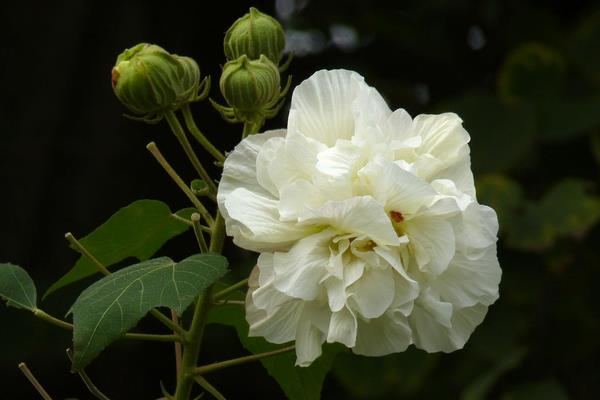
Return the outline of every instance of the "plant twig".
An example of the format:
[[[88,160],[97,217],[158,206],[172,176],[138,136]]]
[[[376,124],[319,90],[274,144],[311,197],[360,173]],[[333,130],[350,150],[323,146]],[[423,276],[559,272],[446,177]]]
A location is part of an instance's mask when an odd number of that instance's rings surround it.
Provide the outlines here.
[[[93,396],[100,400],[111,400],[105,395],[104,395],[92,381],[91,379],[83,369],[77,372],[78,374],[89,391]],[[72,352],[71,348],[67,348],[66,352],[68,357],[71,362],[73,361]]]
[[[186,104],[182,109],[183,114],[186,126],[191,133],[198,142],[201,145],[220,163],[224,162],[225,157],[205,136],[200,130],[197,126],[194,119],[188,104]]]
[[[193,374],[200,375],[215,371],[226,368],[243,364],[278,355],[292,351],[296,348],[294,345],[291,346],[267,352],[241,357],[197,367],[194,369]]]
[[[211,384],[203,377],[201,376],[195,376],[194,379],[197,383],[215,398],[218,400],[226,400],[224,396]]]
[[[221,291],[216,293],[213,297],[213,299],[217,300],[222,298],[239,289],[246,287],[248,283],[248,279],[247,278],[222,290]]]
[[[197,157],[177,117],[173,111],[168,111],[164,114],[172,131],[178,140],[184,151],[198,174],[206,183],[211,192],[216,193],[217,189],[215,184],[208,173],[202,165],[200,161]]]
[[[212,225],[213,219],[208,211],[196,196],[167,161],[162,154],[154,142],[150,142],[146,147],[167,173],[184,193],[192,203],[198,211],[205,219],[209,225]]]
[[[192,225],[193,223],[193,228],[199,247],[202,253],[208,252],[208,248],[201,228],[200,220],[200,216],[198,213],[194,213],[191,215]]]
[[[74,248],[79,252],[90,260],[97,268],[102,274],[106,276],[111,274],[111,272],[83,246],[72,234],[71,232],[66,232],[65,237]]]
[[[52,400],[52,398],[42,386],[32,373],[24,362],[18,363],[18,367],[21,371],[27,378],[37,391],[44,400]]]

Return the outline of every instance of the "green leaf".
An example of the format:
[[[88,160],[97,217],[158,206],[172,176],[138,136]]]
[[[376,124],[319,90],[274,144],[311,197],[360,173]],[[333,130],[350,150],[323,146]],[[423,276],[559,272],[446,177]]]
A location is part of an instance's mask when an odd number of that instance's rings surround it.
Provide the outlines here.
[[[506,392],[502,395],[501,400],[568,400],[569,397],[563,387],[559,383],[554,380],[547,380],[539,382],[524,384]]]
[[[565,179],[554,186],[539,202],[529,204],[524,213],[515,220],[516,223],[509,234],[508,243],[511,247],[528,250],[539,250],[551,247],[558,238],[568,236],[581,236],[588,230],[597,223],[600,218],[600,201],[598,197],[587,194],[587,183],[583,181],[574,179]]]
[[[37,295],[35,286],[32,280],[26,271],[19,266],[8,263],[0,263],[0,297],[7,302],[7,306],[33,311],[36,309],[36,299]]]
[[[561,55],[545,45],[540,43],[531,42],[522,44],[510,53],[500,70],[498,78],[498,91],[503,100],[510,104],[520,104],[532,102],[543,102],[559,96],[562,86],[566,64]]]
[[[207,193],[208,191],[208,186],[205,181],[204,181],[200,179],[195,179],[190,183],[190,188],[194,194],[199,195],[203,195]]]
[[[149,259],[157,251],[170,239],[186,231],[190,227],[172,217],[172,213],[168,206],[157,200],[139,200],[119,210],[103,224],[88,235],[80,240],[81,244],[102,263],[108,267],[129,257],[135,257],[141,261]],[[67,285],[97,273],[97,269],[91,261],[82,255],[73,268],[63,276],[48,289],[45,296]],[[185,213],[185,209],[180,211]]]
[[[323,349],[323,355],[308,367],[295,367],[295,353],[287,353],[259,360],[268,372],[277,382],[287,397],[291,400],[306,400],[319,399],[324,380],[332,366],[335,356],[343,349],[339,345],[326,345]],[[217,323],[234,327],[244,348],[255,354],[274,350],[282,346],[271,344],[262,338],[248,337],[248,325],[245,319],[244,308],[238,305],[226,305],[212,308],[208,317],[208,323]]]
[[[437,106],[435,111],[456,112],[464,122],[464,126],[471,136],[471,152],[474,171],[478,173],[505,171],[515,167],[519,163],[530,157],[536,130],[535,114],[530,109],[513,107],[502,103],[499,99],[494,96],[476,93],[469,93]]]
[[[520,365],[526,354],[525,349],[518,349],[507,354],[503,357],[491,368],[483,373],[471,383],[465,387],[461,394],[461,400],[483,400],[488,398],[488,394],[494,385],[503,375],[511,370],[516,368]]]
[[[540,139],[548,141],[556,141],[570,139],[585,133],[590,129],[600,125],[600,96],[585,98],[562,98],[558,100],[544,104],[540,108],[539,121],[540,125],[539,130],[539,135]]]
[[[192,256],[178,263],[166,257],[149,260],[120,270],[98,281],[83,291],[70,310],[73,314],[74,332],[74,353],[73,369],[79,370],[83,368],[99,354],[104,348],[129,330],[152,308],[163,306],[175,309],[180,315],[200,293],[227,272],[227,259],[220,255],[208,253]]]
[[[407,398],[415,396],[427,383],[435,368],[440,362],[440,354],[430,354],[412,347],[403,352],[382,357],[367,357],[346,353],[338,355],[333,366],[333,373],[338,382],[354,397],[360,399],[395,398]]]

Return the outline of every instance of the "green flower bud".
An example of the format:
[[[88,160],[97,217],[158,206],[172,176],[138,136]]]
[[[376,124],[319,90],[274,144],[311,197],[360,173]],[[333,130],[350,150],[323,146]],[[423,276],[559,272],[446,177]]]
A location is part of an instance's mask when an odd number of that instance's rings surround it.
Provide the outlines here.
[[[282,27],[279,22],[270,16],[261,12],[255,8],[251,6],[249,13],[235,21],[226,33],[224,41],[224,48],[225,54],[228,60],[234,60],[244,55],[253,60],[259,59],[260,55],[264,55],[269,58],[272,62],[278,65],[283,55],[283,51],[285,46],[285,34]]]
[[[159,46],[143,43],[126,50],[118,56],[115,66],[112,70],[112,87],[119,100],[131,111],[136,114],[157,114],[166,109],[176,109],[185,104],[197,100],[200,86],[200,70],[195,61],[191,58],[174,55],[169,53]]]
[[[223,96],[232,108],[239,120],[250,122],[265,114],[271,107],[281,99],[280,77],[278,67],[262,54],[258,60],[250,60],[245,54],[237,59],[226,63],[223,69],[220,81],[220,88]]]

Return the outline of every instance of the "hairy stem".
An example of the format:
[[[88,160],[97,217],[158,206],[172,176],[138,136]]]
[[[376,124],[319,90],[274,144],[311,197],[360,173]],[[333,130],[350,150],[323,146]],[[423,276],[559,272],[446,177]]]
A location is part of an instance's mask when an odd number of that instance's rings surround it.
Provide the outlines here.
[[[215,371],[222,369],[247,363],[289,352],[294,350],[296,346],[292,345],[292,346],[287,347],[271,351],[237,358],[215,363],[210,364],[194,368],[194,374],[200,375]]]
[[[173,111],[168,111],[164,114],[168,123],[190,161],[198,174],[205,182],[212,193],[216,193],[216,186],[196,155],[177,117]]]
[[[194,119],[188,104],[186,104],[182,109],[183,114],[186,126],[191,133],[201,146],[205,148],[218,162],[224,163],[225,157],[205,136],[200,130],[197,126]]]

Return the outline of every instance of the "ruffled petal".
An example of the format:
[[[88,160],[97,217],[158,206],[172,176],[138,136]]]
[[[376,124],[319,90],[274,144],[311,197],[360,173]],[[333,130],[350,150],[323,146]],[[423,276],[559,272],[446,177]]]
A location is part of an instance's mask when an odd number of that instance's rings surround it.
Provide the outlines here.
[[[315,139],[328,146],[333,146],[338,139],[350,139],[354,133],[354,116],[352,110],[352,104],[360,90],[368,89],[363,77],[355,72],[346,70],[334,70],[330,71],[322,70],[315,73],[296,87],[293,93],[288,121],[288,129],[295,134],[299,134]]]
[[[348,288],[348,303],[350,307],[365,318],[376,318],[381,316],[388,308],[392,303],[394,299],[394,280],[392,268],[383,269],[375,268],[366,268],[361,278]]]
[[[256,251],[273,250],[287,247],[296,240],[311,234],[316,230],[308,226],[302,226],[292,222],[281,222],[278,208],[279,202],[269,197],[265,197],[243,188],[238,188],[229,194],[221,206],[221,210],[225,212],[227,216],[225,219],[227,235],[233,236],[234,243],[243,248]]]
[[[413,252],[418,267],[421,271],[426,272],[435,276],[441,274],[448,266],[455,253],[455,235],[451,224],[443,218],[435,217],[423,217],[419,216],[405,223],[405,228],[410,240],[409,245]]]
[[[390,221],[382,206],[370,196],[361,196],[342,201],[330,201],[326,203],[318,209],[307,212],[305,216],[299,220],[305,224],[330,226],[343,233],[350,233],[364,235],[380,245],[398,245],[399,241],[398,237],[392,226]]]
[[[341,343],[350,348],[355,346],[357,331],[357,321],[355,315],[348,307],[344,307],[340,311],[332,313],[327,338],[327,343],[332,343],[336,342]]]
[[[405,351],[412,341],[411,329],[406,318],[402,315],[386,314],[378,318],[367,320],[358,319],[358,333],[355,347],[351,350],[356,354],[368,356],[382,356],[393,353]]]

